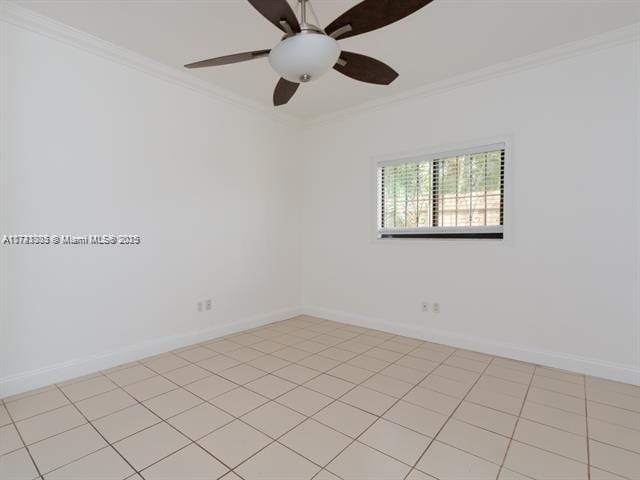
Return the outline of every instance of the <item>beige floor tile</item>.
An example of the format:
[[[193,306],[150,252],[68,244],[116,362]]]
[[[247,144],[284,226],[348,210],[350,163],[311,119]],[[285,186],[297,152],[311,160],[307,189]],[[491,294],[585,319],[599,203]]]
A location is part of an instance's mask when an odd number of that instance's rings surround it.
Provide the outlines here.
[[[262,337],[257,336],[250,333],[242,333],[237,335],[232,338],[232,341],[247,346],[255,344],[262,341]]]
[[[270,445],[236,469],[238,474],[246,480],[260,480],[287,479],[306,480],[310,479],[319,471],[318,467],[301,456],[279,444],[275,443]]]
[[[14,421],[19,421],[29,417],[55,409],[70,403],[64,395],[59,390],[55,389],[49,390],[17,399],[9,402],[5,401],[5,406],[11,415]]]
[[[532,364],[511,359],[497,357],[493,360],[492,364],[503,367],[515,369],[523,372],[530,373],[534,373],[536,366]]]
[[[406,478],[405,480],[438,480],[433,477],[422,472],[416,469],[413,469]]]
[[[318,464],[324,466],[348,445],[352,442],[351,438],[312,419],[308,419],[282,437],[279,441],[300,454]]]
[[[467,350],[459,349],[454,354],[454,356],[457,356],[470,359],[488,364],[492,361],[493,357],[489,355],[477,352]]]
[[[344,395],[340,400],[346,403],[359,408],[375,415],[381,415],[393,405],[398,400],[395,398],[390,396],[364,387],[358,386]]]
[[[277,402],[282,404],[294,410],[307,416],[312,416],[334,400],[332,398],[301,386],[288,392],[277,399]]]
[[[358,355],[360,356],[355,357],[347,362],[348,365],[352,365],[372,372],[377,373],[383,369],[390,365],[390,363],[386,361],[377,359],[363,355]]]
[[[313,341],[308,340],[295,345],[297,349],[303,350],[310,353],[318,353],[326,349],[328,347],[321,343]]]
[[[431,373],[434,369],[438,367],[439,363],[425,359],[419,358],[408,355],[398,360],[395,364],[401,366],[407,367],[422,372],[426,375],[427,373]]]
[[[511,437],[515,428],[517,417],[489,408],[469,402],[463,401],[452,417],[457,419],[507,437]]]
[[[219,479],[222,480],[244,480],[236,474],[232,471],[231,471]]]
[[[73,405],[67,405],[67,406],[26,419],[17,423],[16,426],[20,433],[25,443],[29,445],[36,442],[57,434],[87,423],[85,419]]]
[[[237,360],[241,362],[247,362],[258,358],[264,355],[264,353],[258,350],[248,347],[245,347],[226,353],[227,356],[233,359]]]
[[[365,352],[371,348],[371,346],[357,341],[358,340],[354,339],[342,343],[338,345],[340,349],[346,350],[357,354],[361,354]]]
[[[182,448],[190,442],[188,438],[178,432],[173,428],[165,423],[159,423],[159,424],[137,433],[114,444],[115,448],[139,471],[145,468],[161,459]]]
[[[609,472],[592,467],[590,467],[590,480],[625,480],[624,478]]]
[[[271,355],[265,355],[246,363],[247,364],[264,371],[268,373],[274,372],[291,364],[291,363],[287,361]]]
[[[487,367],[487,363],[477,361],[467,358],[454,355],[445,360],[444,364],[478,373],[482,373]]]
[[[104,376],[101,375],[90,379],[69,385],[60,387],[65,394],[73,403],[114,389],[118,387],[117,385]]]
[[[13,402],[17,400],[22,399],[53,390],[57,390],[57,387],[54,385],[47,385],[49,386],[42,387],[24,392],[6,397],[2,399],[5,403]]]
[[[514,434],[514,439],[537,447],[572,459],[580,462],[587,463],[587,442],[585,437],[577,435],[561,430],[520,418]]]
[[[608,391],[616,392],[640,398],[640,385],[633,385],[595,377],[586,377],[587,392],[595,390]]]
[[[24,448],[8,454],[0,456],[0,478],[10,480],[32,480],[39,477],[36,469],[27,451]]]
[[[524,399],[528,389],[528,386],[523,384],[488,375],[483,375],[478,381],[474,388],[479,388],[496,392],[515,397],[521,400]]]
[[[585,380],[583,375],[568,371],[539,366],[536,370],[536,375],[574,383],[581,385],[585,385]]]
[[[272,373],[279,377],[289,381],[300,385],[312,379],[319,375],[319,372],[310,368],[295,364],[291,364]]]
[[[447,378],[432,374],[430,374],[426,379],[419,383],[420,386],[426,388],[442,393],[458,398],[463,398],[468,393],[471,388],[471,385],[458,382]]]
[[[188,365],[165,373],[164,376],[172,382],[182,386],[210,376],[212,373],[196,365]]]
[[[522,399],[501,393],[493,390],[474,387],[465,399],[468,401],[514,415],[519,415],[523,401]]]
[[[531,480],[532,477],[528,477],[519,473],[513,471],[503,467],[500,472],[498,476],[498,480]]]
[[[355,386],[353,383],[324,374],[323,374],[315,378],[304,384],[305,387],[334,398],[340,397]]]
[[[327,470],[331,471],[343,479],[354,480],[367,480],[372,478],[391,479],[401,479],[409,472],[410,468],[394,459],[375,450],[359,442],[354,442],[334,460],[327,466]]]
[[[113,372],[105,373],[108,378],[118,385],[122,387],[157,375],[157,373],[143,365],[137,365],[115,371]]]
[[[237,384],[242,385],[257,379],[265,375],[265,372],[249,365],[245,364],[239,365],[218,373],[218,375]]]
[[[210,402],[233,416],[238,417],[243,415],[248,412],[269,401],[269,399],[243,387],[239,387],[234,390],[229,391],[210,400]]]
[[[191,444],[165,458],[144,470],[142,474],[146,480],[194,479],[217,479],[230,470],[196,444]]]
[[[186,360],[193,363],[199,362],[208,359],[218,354],[204,347],[196,347],[186,350],[182,351],[176,354]]]
[[[197,440],[232,421],[233,417],[220,409],[208,403],[204,403],[166,420],[172,425],[193,440]]]
[[[408,367],[395,364],[391,364],[380,372],[381,374],[389,376],[403,381],[409,383],[413,385],[417,384],[425,378],[426,374],[425,372]]]
[[[409,357],[410,356],[434,362],[440,363],[450,356],[450,354],[443,352],[434,350],[430,348],[424,347],[419,347],[409,353]]]
[[[536,387],[531,387],[527,395],[527,401],[539,403],[580,415],[585,415],[585,400],[579,398],[547,390],[540,389]]]
[[[640,471],[640,454],[598,442],[599,441],[589,440],[590,462],[592,466],[605,470],[630,479],[636,480]]]
[[[14,425],[10,424],[0,428],[0,456],[5,454],[19,449],[24,446],[22,441]]]
[[[141,361],[149,368],[160,374],[185,366],[189,365],[189,362],[175,355],[171,354],[163,354],[158,356],[143,360]]]
[[[85,416],[90,420],[94,420],[133,405],[138,402],[122,389],[117,389],[77,402],[76,405]]]
[[[342,364],[328,371],[327,374],[357,384],[362,382],[373,375],[375,374],[368,370],[363,369],[352,365]]]
[[[74,429],[49,438],[30,446],[29,449],[33,458],[41,473],[45,474],[57,468],[67,464],[107,446],[106,442],[101,438],[91,425],[84,425]]]
[[[509,438],[502,436],[479,427],[474,426],[454,419],[450,419],[435,439],[441,442],[465,451],[496,464],[501,464],[509,444]]]
[[[430,437],[434,437],[438,431],[444,424],[448,417],[433,411],[424,409],[415,405],[402,401],[400,401],[384,414],[384,418],[410,429]]]
[[[229,340],[223,339],[216,339],[210,342],[205,342],[202,346],[216,352],[224,354],[224,353],[232,351],[237,349],[242,348],[242,345],[236,343]]]
[[[403,357],[404,355],[400,353],[390,351],[379,347],[375,347],[365,352],[366,357],[371,357],[389,362],[394,362]]]
[[[202,399],[209,400],[236,388],[237,388],[237,384],[216,375],[210,376],[184,386],[184,388]]]
[[[112,447],[109,446],[73,462],[46,475],[44,480],[68,480],[83,479],[88,480],[98,478],[101,480],[122,480],[127,478],[134,474],[133,470]]]
[[[340,478],[331,473],[326,470],[322,469],[317,475],[313,477],[313,480],[341,480]]]
[[[618,425],[637,430],[640,430],[640,413],[635,412],[595,402],[587,402],[588,417],[594,418]]]
[[[11,423],[11,420],[8,413],[6,409],[2,403],[0,403],[0,427],[7,425]]]
[[[285,348],[285,345],[269,340],[264,340],[252,345],[252,348],[261,352],[265,354],[269,354],[282,349]]]
[[[484,374],[487,375],[522,384],[529,385],[533,375],[529,372],[523,372],[511,368],[507,368],[492,364],[488,366]]]
[[[353,352],[341,349],[337,347],[330,347],[320,352],[319,355],[335,360],[339,362],[345,362],[357,356],[357,354]]]
[[[200,398],[181,388],[158,396],[144,402],[144,405],[161,418],[166,419],[178,414],[203,402]]]
[[[383,419],[379,419],[368,429],[364,433],[359,439],[359,441],[409,465],[413,465],[415,463],[431,441],[431,438],[408,429]]]
[[[589,437],[602,443],[606,443],[638,453],[640,453],[640,431],[632,429],[590,418],[589,421]]]
[[[197,365],[213,373],[218,373],[227,369],[231,368],[240,364],[240,362],[224,355],[220,355],[198,362],[197,361]]]
[[[288,347],[273,353],[272,355],[285,360],[292,362],[299,362],[303,359],[312,355],[310,352],[309,352],[291,347]]]
[[[585,398],[585,390],[583,385],[547,377],[548,376],[541,376],[536,374],[533,378],[532,385],[538,388],[549,390],[568,395],[580,398]]]
[[[227,466],[234,468],[242,462],[269,444],[272,440],[267,436],[246,424],[238,420],[236,420],[206,436],[197,442],[199,444]]]
[[[329,358],[318,355],[313,355],[298,362],[298,364],[302,365],[320,372],[325,372],[338,365],[340,362]]]
[[[459,480],[463,479],[484,480],[495,480],[498,472],[499,466],[450,446],[435,441],[427,450],[425,454],[420,460],[417,465],[418,469],[441,480]]]
[[[562,456],[539,449],[535,447],[523,444],[517,441],[512,441],[505,460],[504,466],[509,469],[536,479],[543,479],[562,478],[574,480],[586,480],[588,476],[586,465]]]
[[[640,412],[640,397],[617,392],[610,390],[604,390],[601,388],[590,388],[587,395],[589,400],[629,410],[636,412]]]
[[[104,437],[111,443],[115,442],[160,422],[162,420],[140,404],[132,406],[96,420],[92,423]]]
[[[299,424],[304,421],[306,417],[286,407],[272,401],[263,405],[243,416],[242,420],[249,424],[260,431],[275,439],[279,437]]]
[[[397,398],[404,396],[414,385],[382,374],[376,374],[361,384],[363,386]]]
[[[141,402],[151,398],[175,389],[179,387],[161,376],[156,376],[124,387],[125,391]]]
[[[540,423],[579,435],[586,436],[586,418],[582,415],[575,414],[562,410],[557,409],[546,405],[531,402],[527,400],[522,411],[522,417]]]
[[[329,405],[312,417],[320,422],[353,438],[359,435],[376,420],[376,417],[352,406],[338,401]]]
[[[416,385],[403,399],[405,401],[443,414],[448,416],[451,415],[460,402],[460,399],[443,394]]]
[[[443,364],[436,368],[433,372],[434,374],[469,385],[473,384],[480,376],[479,372],[474,372],[451,366]]]
[[[266,397],[273,399],[297,387],[295,383],[288,381],[274,375],[269,374],[246,384],[245,387]]]

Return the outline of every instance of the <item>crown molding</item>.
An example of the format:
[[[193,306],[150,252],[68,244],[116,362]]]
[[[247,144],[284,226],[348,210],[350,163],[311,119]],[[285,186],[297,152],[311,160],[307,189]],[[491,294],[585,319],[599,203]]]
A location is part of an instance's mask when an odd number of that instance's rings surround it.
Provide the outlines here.
[[[305,127],[317,126],[364,113],[379,110],[389,106],[415,101],[419,99],[443,93],[496,78],[557,62],[619,45],[640,41],[640,22],[629,26],[585,39],[563,45],[494,65],[478,70],[449,78],[438,82],[430,83],[402,93],[367,102],[306,120],[301,123]]]
[[[298,118],[284,112],[276,110],[201,80],[177,68],[166,65],[124,48],[115,45],[90,34],[79,30],[15,4],[6,0],[0,0],[0,22],[4,22],[80,49],[95,55],[136,70],[172,84],[186,88],[209,97],[216,101],[268,117],[268,118],[290,126],[298,126],[302,123]]]

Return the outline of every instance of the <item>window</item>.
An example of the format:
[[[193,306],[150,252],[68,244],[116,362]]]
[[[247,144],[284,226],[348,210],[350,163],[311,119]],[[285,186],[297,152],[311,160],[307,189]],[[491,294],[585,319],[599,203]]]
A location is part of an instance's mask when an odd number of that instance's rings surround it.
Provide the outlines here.
[[[504,219],[504,179],[505,145],[500,144],[435,155],[428,155],[405,159],[379,162],[377,168],[378,238],[483,238],[502,239]]]

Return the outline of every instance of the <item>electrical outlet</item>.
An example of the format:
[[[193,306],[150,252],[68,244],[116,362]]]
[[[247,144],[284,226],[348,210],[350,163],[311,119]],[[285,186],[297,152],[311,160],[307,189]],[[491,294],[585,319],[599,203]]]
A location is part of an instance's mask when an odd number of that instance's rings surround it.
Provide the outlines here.
[[[203,303],[200,301],[198,301],[197,304],[197,310],[198,312],[202,312],[203,310]]]
[[[421,305],[422,312],[429,312],[429,302],[425,301],[423,301]]]
[[[211,310],[212,308],[212,299],[207,299],[205,304],[206,306],[206,310]]]
[[[436,301],[433,305],[433,313],[437,313],[436,314],[440,313],[440,304],[437,302]]]

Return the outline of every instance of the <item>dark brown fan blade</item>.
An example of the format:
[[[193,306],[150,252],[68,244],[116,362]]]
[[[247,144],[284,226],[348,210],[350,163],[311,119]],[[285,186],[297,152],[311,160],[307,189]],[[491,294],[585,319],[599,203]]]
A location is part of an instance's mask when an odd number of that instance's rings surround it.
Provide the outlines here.
[[[273,100],[274,106],[279,106],[288,103],[299,87],[299,83],[290,82],[282,77],[277,84],[275,88],[273,96]]]
[[[283,20],[286,21],[294,32],[300,32],[300,26],[297,18],[296,17],[287,0],[248,0],[251,5],[257,10],[268,20],[285,33],[288,33],[285,27],[279,22]]]
[[[246,52],[228,55],[196,62],[185,65],[186,68],[199,68],[232,64],[264,57],[269,55],[270,50],[257,50],[259,51]]]
[[[337,30],[347,25],[351,25],[351,30],[339,35],[340,40],[374,30],[385,26],[395,22],[413,13],[432,2],[434,0],[364,0],[347,11],[325,28],[326,33],[330,35]]]
[[[384,85],[388,85],[394,81],[399,75],[397,72],[387,65],[380,61],[367,56],[351,52],[343,51],[340,56],[340,61],[334,67],[334,69],[347,76],[353,79],[369,83]],[[346,64],[341,63],[346,62]]]

